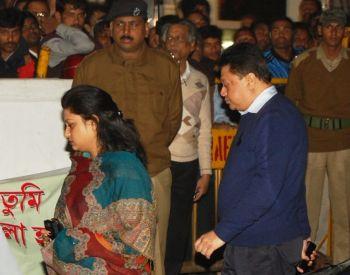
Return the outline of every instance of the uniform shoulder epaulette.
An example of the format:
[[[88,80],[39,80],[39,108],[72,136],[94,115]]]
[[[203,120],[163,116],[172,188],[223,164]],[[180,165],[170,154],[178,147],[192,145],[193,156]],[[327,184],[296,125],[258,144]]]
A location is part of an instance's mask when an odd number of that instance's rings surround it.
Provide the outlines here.
[[[95,60],[96,56],[98,58],[101,56],[107,55],[109,51],[109,49],[107,49],[101,48],[103,49],[94,50],[94,51],[90,53],[85,56],[81,63],[87,63],[92,62],[89,60]]]
[[[295,58],[292,63],[294,67],[298,67],[301,63],[301,62],[305,60],[309,57],[310,57],[312,52],[316,51],[316,48],[312,48],[312,49],[307,50],[295,57]]]
[[[86,58],[96,55],[96,52],[100,50],[96,50],[94,51],[93,51],[87,54],[85,57]]]

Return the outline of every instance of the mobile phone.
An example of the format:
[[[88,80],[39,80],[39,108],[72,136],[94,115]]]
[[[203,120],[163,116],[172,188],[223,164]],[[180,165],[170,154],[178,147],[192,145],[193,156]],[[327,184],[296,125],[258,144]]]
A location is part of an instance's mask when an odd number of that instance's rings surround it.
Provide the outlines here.
[[[46,230],[50,232],[49,238],[54,239],[57,235],[63,228],[63,225],[56,219],[54,218],[50,220],[44,220],[44,225]]]
[[[312,266],[308,266],[308,262],[310,261],[305,260],[301,260],[297,265],[297,267],[301,268],[304,272],[304,273],[310,271],[310,270]],[[312,253],[316,248],[316,244],[310,241],[309,240],[308,245],[305,253],[310,259],[310,257],[312,254]]]

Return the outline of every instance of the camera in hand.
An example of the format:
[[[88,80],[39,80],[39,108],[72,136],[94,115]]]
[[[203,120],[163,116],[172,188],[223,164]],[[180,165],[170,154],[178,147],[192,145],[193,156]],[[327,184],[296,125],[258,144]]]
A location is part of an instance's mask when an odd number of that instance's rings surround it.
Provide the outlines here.
[[[305,260],[301,260],[297,265],[297,267],[301,268],[304,272],[304,273],[310,271],[310,270],[312,266],[308,266],[309,261]],[[308,246],[305,253],[307,257],[311,258],[312,253],[316,248],[316,244],[310,241],[309,243],[308,241]]]
[[[63,228],[63,225],[56,219],[54,218],[50,220],[44,220],[44,225],[46,230],[50,232],[49,238],[54,239],[57,235]]]

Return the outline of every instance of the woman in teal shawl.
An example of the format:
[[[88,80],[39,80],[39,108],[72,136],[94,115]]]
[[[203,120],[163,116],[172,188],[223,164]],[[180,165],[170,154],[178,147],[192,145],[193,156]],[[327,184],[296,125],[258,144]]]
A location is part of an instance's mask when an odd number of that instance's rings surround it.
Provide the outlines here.
[[[155,230],[155,215],[152,194],[152,185],[145,166],[145,154],[139,141],[139,137],[132,123],[128,120],[124,119],[121,112],[108,94],[100,89],[90,86],[78,86],[65,93],[61,100],[65,125],[65,136],[74,151],[72,155],[72,166],[69,174],[66,178],[55,211],[55,217],[64,227],[57,235],[43,250],[44,259],[50,273],[67,274],[146,274],[150,273],[150,263],[153,258],[153,253]]]

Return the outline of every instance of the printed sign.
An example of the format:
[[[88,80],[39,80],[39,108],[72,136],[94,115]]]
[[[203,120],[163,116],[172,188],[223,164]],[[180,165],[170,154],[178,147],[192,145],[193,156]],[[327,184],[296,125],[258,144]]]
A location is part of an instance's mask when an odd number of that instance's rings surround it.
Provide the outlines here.
[[[238,129],[234,128],[226,127],[228,128],[213,128],[212,131],[213,142],[212,143],[212,168],[215,169],[223,169],[230,149],[231,144]]]

